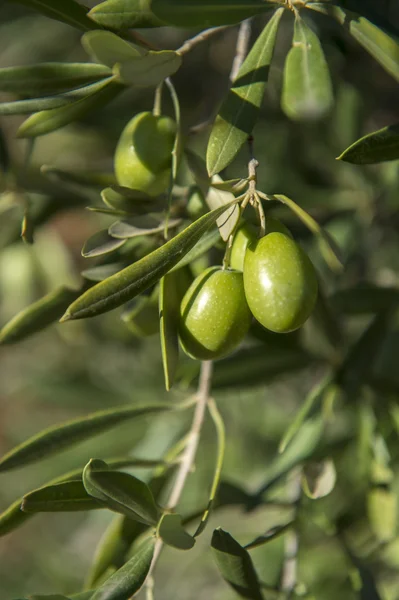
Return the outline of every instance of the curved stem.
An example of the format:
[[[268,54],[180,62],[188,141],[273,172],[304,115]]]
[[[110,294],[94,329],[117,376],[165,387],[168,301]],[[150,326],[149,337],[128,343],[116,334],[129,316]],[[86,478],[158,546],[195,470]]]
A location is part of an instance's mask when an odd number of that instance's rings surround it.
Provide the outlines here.
[[[198,44],[208,39],[214,35],[223,31],[231,27],[231,25],[222,25],[224,26],[215,27],[207,29],[201,32],[197,35],[190,39],[185,41],[180,48],[178,48],[177,52],[182,55],[186,54],[194,48]]]

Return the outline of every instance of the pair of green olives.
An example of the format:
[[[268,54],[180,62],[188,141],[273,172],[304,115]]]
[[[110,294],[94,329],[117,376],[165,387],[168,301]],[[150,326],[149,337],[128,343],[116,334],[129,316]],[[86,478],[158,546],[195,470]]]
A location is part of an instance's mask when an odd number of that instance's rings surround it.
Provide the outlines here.
[[[283,224],[274,219],[268,219],[265,237],[257,239],[255,230],[246,225],[238,231],[233,242],[231,257],[231,268],[211,267],[196,278],[184,296],[181,307],[180,338],[183,348],[188,355],[203,360],[219,358],[231,352],[244,338],[251,324],[252,316],[264,327],[274,332],[283,333],[294,331],[303,325],[313,310],[317,298],[318,286],[316,273],[310,260]]]
[[[115,174],[118,184],[125,187],[143,192],[150,196],[154,197],[163,193],[168,189],[170,182],[172,158],[172,153],[176,132],[176,124],[171,118],[164,116],[156,116],[149,112],[142,112],[133,117],[123,130],[117,145],[114,158],[114,166]]]

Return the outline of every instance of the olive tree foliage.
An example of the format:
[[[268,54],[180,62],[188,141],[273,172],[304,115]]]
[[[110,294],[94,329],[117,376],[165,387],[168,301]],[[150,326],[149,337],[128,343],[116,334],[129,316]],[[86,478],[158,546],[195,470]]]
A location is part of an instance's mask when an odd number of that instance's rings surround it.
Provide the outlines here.
[[[0,105],[0,115],[27,115],[15,135],[28,141],[23,173],[17,173],[7,152],[7,139],[2,139],[1,245],[35,244],[35,233],[57,213],[85,202],[111,224],[86,240],[81,255],[97,260],[82,272],[77,287],[59,286],[16,314],[0,330],[0,345],[16,344],[52,325],[66,329],[70,320],[93,318],[123,306],[122,319],[133,334],[147,336],[159,331],[166,390],[171,390],[171,400],[111,407],[45,429],[9,451],[0,460],[2,486],[10,470],[21,469],[130,421],[165,413],[193,413],[188,431],[159,460],[97,455],[75,471],[64,474],[19,498],[0,515],[0,535],[10,535],[38,513],[102,510],[117,513],[97,546],[83,590],[39,598],[57,599],[126,600],[140,593],[154,599],[158,560],[169,548],[190,553],[222,507],[238,506],[244,515],[274,502],[285,506],[279,522],[266,529],[260,521],[258,537],[241,544],[234,535],[217,526],[209,537],[214,566],[233,595],[253,599],[317,597],[312,586],[316,576],[296,560],[303,548],[310,552],[312,528],[333,541],[340,568],[331,597],[397,598],[399,562],[391,556],[397,536],[394,468],[399,435],[398,388],[397,276],[388,285],[376,277],[367,241],[383,230],[397,233],[397,172],[387,161],[399,160],[399,124],[391,123],[362,137],[352,122],[360,119],[361,108],[347,95],[338,99],[339,77],[324,48],[326,31],[347,45],[352,40],[375,60],[394,82],[399,82],[399,31],[387,12],[361,1],[263,0],[106,0],[90,10],[74,0],[16,0],[20,4],[49,18],[76,28],[87,56],[87,62],[52,62],[0,68],[0,91],[9,95]],[[303,240],[317,269],[319,293],[314,310],[303,330],[278,335],[252,322],[241,346],[222,360],[186,361],[179,346],[180,304],[193,277],[211,265],[230,266],[235,235],[244,221],[250,223],[258,235],[288,236],[267,226],[277,215]],[[128,154],[119,157],[133,179],[128,185],[112,172],[64,171],[52,165],[42,165],[40,173],[28,171],[36,139],[105,110],[125,92],[134,87],[150,89],[154,97],[142,134],[150,164],[161,152],[158,140],[169,135],[165,164],[155,170],[155,178],[161,170],[167,181],[161,194],[134,183],[148,166],[145,160],[130,166]],[[222,479],[227,431],[212,390],[250,384],[311,368],[321,374],[284,432],[276,455],[258,489],[249,489],[240,473],[235,484]],[[237,31],[237,46],[228,87],[219,105],[211,106],[205,122],[187,129],[174,80],[195,48],[231,31]],[[261,189],[262,154],[257,125],[271,70],[277,65],[282,74],[278,94],[283,128],[295,127],[292,168],[274,132],[261,129],[269,145],[276,145],[277,160],[285,160],[294,181],[279,189]],[[334,119],[338,164],[323,166],[333,184],[323,187],[312,181],[303,193],[296,170],[302,144],[311,143],[312,131]],[[213,478],[209,481],[208,501],[192,515],[178,512],[183,491],[189,487],[203,425],[209,414],[216,435]],[[281,539],[285,548],[278,556],[278,576],[265,581],[252,555]],[[153,33],[160,27],[187,31],[187,40],[178,49],[158,48]],[[163,133],[151,127],[168,110],[176,126]],[[386,200],[383,223],[378,222],[373,185]],[[281,256],[274,285],[281,287],[288,264]],[[344,236],[334,235],[334,226],[344,214],[349,227]],[[143,467],[153,472],[146,482],[127,471]],[[326,149],[315,149],[315,180]],[[280,43],[281,27],[290,32],[289,44]],[[183,383],[189,381],[189,393],[172,395]],[[294,186],[308,203],[289,198]],[[354,541],[355,528],[363,528],[363,544]],[[340,502],[327,502],[341,484]],[[340,482],[343,457],[350,465]],[[237,178],[230,173],[232,164],[242,171]],[[206,146],[196,143],[197,136],[206,135]],[[362,212],[360,232],[354,216]],[[22,224],[14,217],[22,212]]]

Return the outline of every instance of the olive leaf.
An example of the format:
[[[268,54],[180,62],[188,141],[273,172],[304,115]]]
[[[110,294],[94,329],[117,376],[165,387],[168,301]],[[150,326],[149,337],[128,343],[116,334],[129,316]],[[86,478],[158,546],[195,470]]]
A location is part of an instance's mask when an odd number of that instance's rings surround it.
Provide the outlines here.
[[[156,16],[165,23],[181,27],[208,27],[217,25],[234,24],[258,14],[261,14],[275,7],[275,3],[262,0],[247,0],[245,3],[240,0],[152,0],[151,9]]]
[[[148,213],[148,214],[116,222],[111,225],[108,230],[109,235],[118,239],[128,239],[145,235],[152,235],[163,232],[165,228],[165,219],[164,215],[160,215]],[[168,219],[167,221],[169,229],[174,229],[181,223],[181,219]]]
[[[114,174],[110,172],[78,170],[79,171],[66,171],[50,165],[45,164],[40,167],[40,173],[50,180],[58,183],[60,182],[70,184],[74,184],[82,186],[90,186],[88,187],[96,186],[113,185],[116,181]]]
[[[396,40],[388,35],[378,27],[362,16],[350,11],[331,4],[326,4],[313,2],[306,4],[306,8],[320,12],[337,20],[341,25],[345,27],[356,41],[365,48],[368,53],[389,73],[399,82],[399,45]]]
[[[216,222],[217,226],[218,226],[220,235],[224,241],[228,240],[231,234],[235,229],[240,217],[240,211],[238,205],[234,204],[228,212],[224,213]],[[212,186],[208,190],[206,198],[206,202],[210,209],[214,209],[221,206],[230,204],[234,198],[234,195],[230,192],[218,189]],[[217,175],[212,176],[211,184],[212,182],[218,183],[223,180]]]
[[[146,214],[150,211],[162,210],[164,206],[159,199],[155,199],[149,196],[140,190],[136,190],[116,185],[113,185],[102,190],[101,195],[103,202],[109,207],[113,209],[125,212],[128,214]]]
[[[66,92],[71,89],[97,82],[112,75],[112,71],[103,65],[88,63],[66,63],[52,62],[26,66],[0,68],[0,89],[1,91],[24,95],[33,95],[42,96]],[[72,99],[74,94],[80,94],[82,91],[74,90],[70,92]]]
[[[354,164],[373,164],[386,161],[399,160],[399,124],[388,126],[376,131],[368,134],[350,145],[337,159]]]
[[[260,35],[243,63],[229,92],[219,111],[208,142],[206,162],[208,172],[210,176],[221,171],[232,161],[251,133],[256,122],[267,82],[279,25],[284,9],[280,8],[274,14]]]
[[[219,229],[213,228],[206,232],[203,236],[195,245],[173,268],[170,272],[180,269],[185,266],[189,264],[207,252],[212,248],[220,241]]]
[[[48,110],[41,111],[30,116],[19,128],[17,134],[18,137],[35,137],[47,134],[67,125],[74,121],[79,119],[92,110],[102,107],[112,101],[124,88],[119,84],[115,82],[113,77],[110,77],[103,81],[101,87],[95,91],[80,99],[64,106]]]
[[[241,597],[253,600],[263,600],[261,589],[256,572],[249,554],[229,533],[220,528],[214,530],[211,542],[212,551],[215,561],[222,576],[226,581],[235,591]]]
[[[332,84],[328,67],[319,39],[313,31],[297,13],[295,21],[292,45],[285,62],[282,98],[282,107],[287,116],[293,119],[302,120],[310,119],[315,120],[321,118],[331,109],[333,102]]]
[[[158,526],[157,531],[158,536],[162,539],[164,543],[172,547],[182,550],[188,550],[194,547],[195,543],[195,538],[186,532],[182,524],[182,517],[178,514],[164,514],[161,519]]]
[[[82,46],[92,59],[96,62],[107,66],[112,69],[115,63],[122,62],[140,56],[140,52],[127,42],[112,32],[97,30],[85,33],[81,39]]]
[[[133,419],[144,415],[161,413],[177,409],[183,405],[163,404],[114,408],[90,414],[83,418],[74,419],[63,424],[50,427],[32,437],[3,456],[0,461],[0,472],[21,467],[54,454],[101,433],[109,430],[128,419]]]
[[[54,322],[58,321],[71,302],[81,294],[82,289],[74,290],[63,286],[48,294],[26,308],[11,319],[0,331],[0,345],[14,343],[18,342],[42,330]]]
[[[124,245],[127,240],[123,238],[119,239],[111,236],[107,229],[106,230],[102,230],[96,233],[87,240],[84,245],[81,252],[82,256],[89,258],[103,255],[114,251]]]
[[[152,536],[142,542],[135,552],[132,558],[126,562],[123,566],[104,582],[95,592],[90,600],[121,600],[127,598],[131,598],[142,586],[148,574],[151,564],[154,552],[155,538]]]
[[[150,51],[144,55],[118,63],[114,66],[113,71],[118,81],[126,85],[145,86],[156,86],[165,79],[175,73],[180,67],[182,63],[182,58],[180,54],[171,50],[165,50],[160,52]]]
[[[91,460],[86,466],[83,472],[83,483],[86,490],[89,495],[105,504],[108,508],[147,525],[155,525],[158,521],[160,517],[160,513],[150,489],[146,484],[139,479],[126,473],[110,470],[105,462],[100,460]]]
[[[54,0],[13,0],[18,3],[22,4],[51,18],[62,22],[82,30],[89,30],[94,28],[94,25],[87,16],[88,9],[74,0],[57,0],[55,3]]]
[[[335,485],[337,476],[334,463],[331,459],[327,459],[320,462],[311,462],[305,465],[302,472],[302,486],[306,495],[312,499],[317,499],[322,498],[331,493]]]
[[[91,317],[113,309],[129,301],[153,285],[181,260],[185,253],[189,251],[216,220],[230,206],[223,206],[208,213],[196,221],[165,244],[151,253],[120,272],[101,282],[96,285],[71,304],[61,321],[72,319]],[[236,198],[231,205],[237,202]]]
[[[164,23],[159,19],[155,15],[151,10],[152,0],[108,0],[97,5],[89,12],[88,16],[100,25],[118,30],[123,30],[133,28],[146,28],[162,26]]]
[[[28,513],[51,512],[68,512],[83,511],[104,508],[106,507],[87,493],[82,481],[68,481],[46,486],[25,495],[21,505],[21,511]]]

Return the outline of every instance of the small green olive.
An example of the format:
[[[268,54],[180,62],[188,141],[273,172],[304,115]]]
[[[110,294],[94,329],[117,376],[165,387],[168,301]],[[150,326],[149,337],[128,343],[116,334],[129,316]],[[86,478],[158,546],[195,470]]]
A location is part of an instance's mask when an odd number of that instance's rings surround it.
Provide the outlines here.
[[[115,151],[114,164],[116,178],[119,185],[144,192],[151,196],[156,196],[166,191],[170,182],[172,154],[176,130],[176,123],[168,117],[162,116],[155,116],[150,112],[142,112],[131,119],[122,132]]]
[[[318,288],[316,273],[310,259],[295,241],[283,233],[273,232],[248,245],[244,263],[244,283],[245,293],[250,310],[259,323],[271,331],[282,333],[293,331],[301,327],[310,315],[316,303]]]
[[[230,264],[233,269],[243,271],[244,265],[244,259],[246,250],[249,243],[255,243],[257,239],[257,228],[249,223],[245,223],[239,228],[234,237],[231,253]],[[266,217],[266,234],[273,232],[280,232],[292,237],[291,233],[285,225],[277,219],[270,217]]]
[[[195,279],[186,293],[181,304],[180,339],[184,351],[190,356],[202,360],[208,360],[218,358],[229,353],[242,341],[250,326],[252,317],[245,298],[242,273],[234,270],[224,270],[220,267],[210,267]]]

